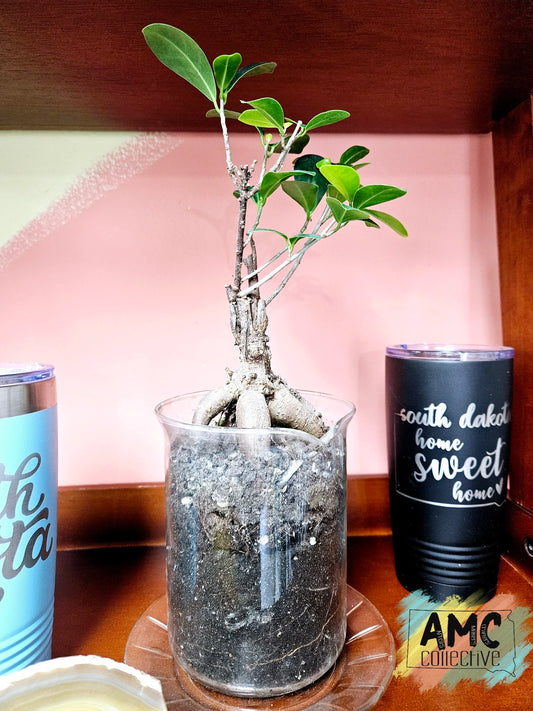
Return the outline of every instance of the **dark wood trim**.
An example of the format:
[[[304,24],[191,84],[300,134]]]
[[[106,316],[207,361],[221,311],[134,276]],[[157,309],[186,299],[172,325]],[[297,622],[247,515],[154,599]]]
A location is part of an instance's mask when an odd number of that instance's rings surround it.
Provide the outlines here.
[[[349,537],[374,536],[382,536],[391,535],[388,475],[366,475],[364,476],[348,476],[347,497],[347,528]]]
[[[502,311],[504,343],[515,348],[514,371],[513,424],[511,452],[509,503],[507,514],[508,549],[513,562],[529,572],[533,573],[533,558],[526,551],[526,540],[533,541],[533,488],[531,476],[533,469],[533,391],[531,387],[533,380],[533,291],[531,282],[533,270],[533,251],[531,244],[533,233],[533,125],[532,95],[495,125],[493,133],[493,146]]]
[[[141,28],[152,21],[176,24],[197,39],[211,61],[217,54],[242,51],[244,64],[272,59],[278,63],[274,77],[249,79],[231,108],[238,108],[238,98],[276,96],[290,117],[306,119],[328,108],[343,108],[351,113],[350,120],[331,129],[359,133],[485,133],[493,122],[526,98],[531,87],[533,6],[529,0],[437,0],[326,2],[322,0],[287,0],[248,4],[231,0],[120,0],[32,2],[25,0],[3,1],[0,16],[1,42],[0,129],[177,131],[216,130],[216,123],[204,120],[209,103],[199,92],[178,79],[152,56],[141,34]],[[305,107],[300,117],[298,105]]]
[[[501,292],[504,344],[515,347],[514,374],[513,425],[511,455],[510,498],[519,505],[533,512],[533,487],[530,479],[533,468],[533,390],[531,386],[533,382],[533,290],[532,285],[533,263],[533,133],[532,102],[530,97],[496,125],[493,134],[493,145]]]
[[[533,574],[533,516],[530,512],[514,502],[508,502],[506,531],[508,538],[506,547],[510,558],[530,579]]]
[[[165,542],[165,519],[164,484],[149,484],[133,485],[129,484],[75,487],[60,487],[58,499],[58,548],[63,549],[94,548],[100,547],[134,545],[159,545]]]
[[[531,275],[533,271],[533,252],[531,245],[533,218],[533,135],[532,104],[530,99],[519,106],[495,126],[493,140],[500,269],[503,329],[505,343],[515,348],[514,396],[513,407],[513,438],[511,454],[510,493],[511,502],[508,509],[507,526],[509,537],[509,549],[514,561],[531,572],[533,568],[533,558],[527,554],[525,544],[526,539],[533,541],[533,489],[530,475],[533,468],[533,450],[531,446],[533,431],[533,393],[530,386],[533,381],[533,361],[531,357],[533,346],[533,291],[531,287]]]
[[[65,487],[59,489],[58,533],[58,549],[65,550],[143,545],[152,546],[165,545],[165,492],[163,483],[134,485],[110,485],[79,487]],[[388,477],[383,475],[349,476],[347,490],[347,515],[348,537],[353,538],[387,537],[391,535],[389,504]],[[525,541],[529,537],[533,540],[530,512],[511,501],[507,513],[507,524],[508,538],[504,545],[514,563],[529,574],[533,574],[533,558],[526,552]]]
[[[134,485],[112,485],[77,487],[63,487],[59,489],[58,520],[58,548],[65,550],[70,549],[133,545],[162,545],[165,538],[165,500],[164,483]],[[348,536],[378,536],[390,534],[390,525],[388,499],[388,480],[386,476],[350,476],[348,480],[347,496],[348,508]]]

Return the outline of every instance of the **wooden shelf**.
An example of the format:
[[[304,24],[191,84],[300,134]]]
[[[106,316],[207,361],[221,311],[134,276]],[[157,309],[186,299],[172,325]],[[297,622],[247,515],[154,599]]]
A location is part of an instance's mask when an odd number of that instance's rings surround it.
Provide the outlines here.
[[[164,488],[161,483],[139,486],[68,488],[59,491],[59,549],[57,557],[56,596],[53,647],[53,656],[95,654],[123,661],[128,636],[137,620],[154,601],[165,593]],[[348,583],[368,598],[379,610],[389,625],[399,648],[402,642],[400,618],[401,602],[409,594],[396,579],[388,513],[388,479],[384,476],[372,477],[350,477],[348,481]],[[473,708],[520,710],[529,708],[533,682],[533,675],[525,673],[510,684],[501,683],[491,687],[483,683],[461,683],[450,689],[441,685],[425,690],[408,678],[394,677],[376,709],[419,709],[468,711]],[[528,559],[514,550],[502,556],[496,602],[514,610],[521,608],[533,609],[533,570]],[[522,526],[512,511],[511,538],[521,540],[531,520],[526,516]]]
[[[152,602],[165,593],[165,550],[163,546],[137,546],[65,551],[58,552],[53,650],[54,657],[81,654],[96,654],[122,661],[129,633],[135,623]],[[527,672],[511,683],[501,683],[491,687],[483,683],[461,683],[450,689],[439,685],[425,691],[410,679],[393,678],[381,701],[375,707],[376,711],[390,709],[420,709],[466,711],[473,709],[530,709],[533,675]],[[395,577],[391,539],[387,536],[351,538],[348,543],[348,582],[371,601],[383,615],[400,646],[399,604],[408,594]],[[515,566],[503,558],[497,592],[504,595],[507,605],[513,600],[513,610],[521,606],[533,610],[533,588],[528,580],[516,570]]]
[[[501,118],[528,96],[533,84],[533,3],[528,0],[405,0],[358,0],[354,2],[324,2],[320,0],[290,0],[248,4],[231,0],[158,0],[148,3],[143,0],[56,0],[52,3],[39,3],[32,0],[15,0],[2,6],[0,56],[0,129],[87,129],[193,131],[216,130],[204,117],[208,102],[156,61],[145,44],[140,29],[150,22],[166,22],[180,27],[196,38],[211,59],[218,54],[241,51],[245,63],[267,60],[279,62],[274,77],[259,77],[247,82],[248,99],[272,94],[282,102],[289,117],[304,108],[305,119],[326,108],[345,108],[353,115],[337,129],[352,132],[395,133],[477,133],[490,131],[493,121]]]

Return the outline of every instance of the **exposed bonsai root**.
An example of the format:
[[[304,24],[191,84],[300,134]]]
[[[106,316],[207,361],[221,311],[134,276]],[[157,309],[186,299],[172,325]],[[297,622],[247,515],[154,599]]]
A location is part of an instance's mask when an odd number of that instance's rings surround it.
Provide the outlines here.
[[[216,419],[225,412],[225,420],[234,421],[238,428],[267,428],[271,426],[282,426],[300,430],[319,438],[326,433],[327,428],[319,412],[299,394],[292,390],[278,377],[273,374],[266,374],[248,364],[243,364],[232,374],[229,382],[221,387],[209,392],[200,402],[194,414],[193,423],[207,425],[220,424]]]
[[[311,404],[298,394],[291,391],[286,385],[282,384],[280,387],[276,388],[272,396],[268,402],[268,407],[273,421],[279,424],[303,431],[313,435],[318,438],[324,435],[327,429],[320,414],[315,409]]]
[[[211,391],[204,396],[196,408],[192,420],[193,424],[200,424],[207,425],[226,408],[238,398],[238,393],[233,382],[229,381],[226,385]]]
[[[237,401],[236,408],[236,423],[238,428],[269,428],[271,425],[271,419],[268,406],[264,395],[256,390],[248,389],[241,393]]]

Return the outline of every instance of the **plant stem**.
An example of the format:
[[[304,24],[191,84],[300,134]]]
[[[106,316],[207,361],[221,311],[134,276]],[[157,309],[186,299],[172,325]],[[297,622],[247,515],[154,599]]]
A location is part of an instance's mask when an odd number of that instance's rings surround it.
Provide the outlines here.
[[[248,232],[248,237],[245,243],[246,247],[253,239],[253,233],[257,228],[259,224],[261,217],[263,206],[258,204],[256,217],[254,223],[252,227]]]
[[[302,121],[298,121],[295,126],[295,127],[276,162],[271,170],[274,172],[278,172],[282,168],[285,161],[295,140],[299,137],[302,125]]]
[[[279,252],[258,268],[253,272],[245,276],[244,281],[248,280],[254,277],[280,258],[287,250],[286,246],[284,249],[279,251]]]
[[[281,264],[270,272],[264,277],[249,287],[239,292],[240,297],[246,296],[257,288],[258,288],[270,280],[289,265],[298,260],[297,265],[299,264],[304,254],[316,241],[315,239],[308,239],[303,246],[297,253],[295,253]],[[265,304],[272,300],[270,296],[269,299],[265,300]],[[292,276],[294,269],[290,271]],[[257,271],[261,271],[262,267]]]
[[[269,172],[275,173],[280,171],[283,166],[286,159],[295,140],[301,135],[302,121],[298,121],[286,144],[284,144],[283,148],[277,160]],[[254,188],[250,192],[250,197],[258,191],[262,180],[266,172],[267,165],[265,159],[262,165],[261,174]],[[281,138],[283,142],[284,137],[282,134]]]
[[[224,110],[225,105],[224,101],[221,97],[219,111],[220,121],[223,138],[225,153],[227,168],[228,173],[236,187],[238,184],[238,172],[232,160],[229,137]]]
[[[268,306],[274,298],[276,298],[288,282],[299,265],[303,257],[304,253],[302,249],[298,254],[295,262],[287,274],[274,291],[270,296],[265,299],[265,306]]]
[[[237,233],[236,255],[235,259],[234,280],[233,284],[236,295],[240,292],[242,283],[242,272],[244,245],[244,241],[246,229],[246,220],[247,204],[248,200],[247,191],[249,176],[248,168],[244,166],[240,170],[239,193],[239,217]]]

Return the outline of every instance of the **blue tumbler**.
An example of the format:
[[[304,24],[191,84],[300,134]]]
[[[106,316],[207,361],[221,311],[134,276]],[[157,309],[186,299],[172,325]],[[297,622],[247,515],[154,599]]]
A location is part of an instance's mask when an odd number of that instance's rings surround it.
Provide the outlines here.
[[[57,530],[57,405],[54,367],[33,363],[0,363],[0,674],[6,674],[51,657],[51,647],[54,601]]]

